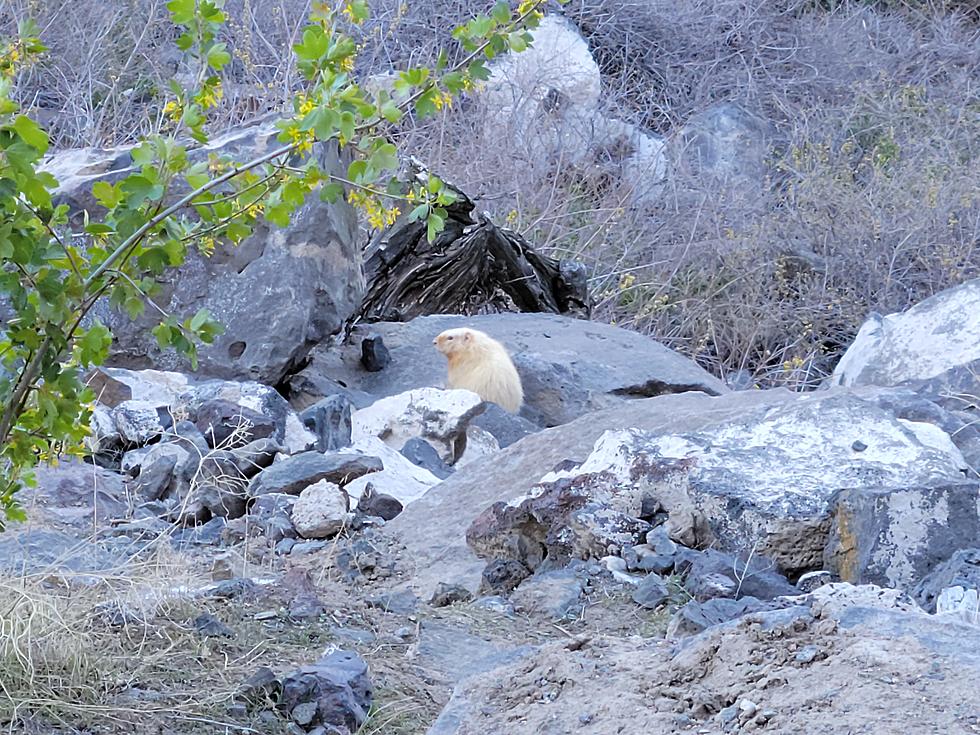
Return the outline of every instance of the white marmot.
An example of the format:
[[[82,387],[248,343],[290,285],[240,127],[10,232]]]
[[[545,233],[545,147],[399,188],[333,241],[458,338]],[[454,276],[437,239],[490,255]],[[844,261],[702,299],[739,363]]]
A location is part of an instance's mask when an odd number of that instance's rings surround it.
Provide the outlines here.
[[[523,390],[520,378],[505,347],[485,333],[469,328],[457,328],[444,331],[433,340],[433,344],[448,359],[448,389],[467,389],[479,395],[483,400],[492,402],[512,413],[517,413],[523,402]]]

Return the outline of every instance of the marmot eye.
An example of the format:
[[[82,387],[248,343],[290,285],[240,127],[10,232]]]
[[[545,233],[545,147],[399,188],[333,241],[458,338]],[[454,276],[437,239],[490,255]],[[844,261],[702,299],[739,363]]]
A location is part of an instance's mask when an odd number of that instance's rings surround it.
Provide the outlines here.
[[[453,340],[453,337],[451,336],[447,336],[446,340],[447,339],[449,341]]]

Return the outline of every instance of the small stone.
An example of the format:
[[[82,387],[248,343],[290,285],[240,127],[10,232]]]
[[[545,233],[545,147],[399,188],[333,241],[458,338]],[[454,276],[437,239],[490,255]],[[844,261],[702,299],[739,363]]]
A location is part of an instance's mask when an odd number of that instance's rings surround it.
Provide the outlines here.
[[[365,601],[369,607],[377,608],[387,612],[404,615],[412,614],[416,609],[418,601],[417,597],[411,592],[407,591],[391,592],[383,593],[367,597]]]
[[[353,409],[351,401],[345,396],[337,394],[327,397],[306,409],[299,415],[304,424],[317,438],[317,443],[316,447],[319,452],[327,452],[340,450],[351,445],[352,441],[352,413]]]
[[[868,447],[868,445],[862,441],[856,440],[852,445],[852,450],[856,452],[861,452],[865,451]]]
[[[584,725],[588,725],[592,722],[594,718],[594,714],[590,713],[583,713],[579,715],[579,720],[580,724]]]
[[[241,719],[246,717],[248,713],[247,707],[241,703],[232,703],[227,707],[226,712],[229,718],[236,719]]]
[[[399,638],[404,640],[408,640],[412,638],[415,634],[415,629],[410,626],[402,626],[394,631],[394,635]]]
[[[203,613],[193,620],[193,625],[196,631],[204,637],[219,637],[234,638],[234,632],[226,625],[209,613]]]
[[[720,723],[724,725],[733,721],[738,716],[738,707],[734,704],[720,710],[717,716]]]
[[[421,437],[412,437],[405,442],[400,452],[404,457],[414,464],[427,470],[440,479],[445,479],[453,473],[453,468],[444,462],[435,448]]]
[[[750,718],[754,716],[758,709],[758,705],[747,699],[743,699],[738,702],[738,706],[740,714],[740,717]]]
[[[291,556],[297,556],[311,554],[316,552],[326,547],[327,543],[324,541],[314,540],[315,541],[296,542],[292,545],[289,552]]]
[[[300,535],[308,539],[323,539],[332,537],[342,530],[349,507],[349,500],[346,493],[337,485],[326,480],[320,480],[303,490],[292,508],[291,515],[293,524]]]
[[[478,607],[511,617],[516,613],[514,607],[506,598],[496,595],[479,597],[473,602],[474,607]]]
[[[810,664],[816,659],[819,652],[818,648],[814,645],[807,645],[802,648],[795,654],[794,659],[797,663],[806,664]]]
[[[518,560],[495,560],[487,564],[483,572],[481,586],[484,590],[494,593],[503,593],[510,592],[522,581],[530,575],[530,570]]]
[[[649,609],[654,609],[658,607],[669,598],[669,592],[664,581],[659,575],[651,573],[646,576],[637,586],[633,593],[632,598],[634,602],[642,607]]]
[[[275,553],[282,555],[286,555],[290,553],[292,549],[297,543],[295,539],[289,538],[283,538],[277,542],[275,546]]]
[[[696,600],[703,601],[715,598],[726,598],[734,596],[737,586],[735,581],[722,574],[709,573],[701,575],[690,575],[685,583],[685,588]]]
[[[831,572],[824,570],[804,573],[797,581],[796,586],[800,591],[807,593],[834,581],[834,576]]]
[[[291,713],[291,717],[294,722],[299,725],[304,726],[310,725],[316,716],[317,712],[317,706],[316,702],[304,702],[294,707]]]
[[[429,604],[435,607],[444,607],[459,602],[466,602],[472,599],[472,593],[464,587],[458,585],[443,583],[439,583],[436,588],[429,602]]]
[[[280,686],[279,681],[271,669],[267,667],[261,667],[243,683],[236,694],[236,699],[259,705],[273,701],[277,697]]]
[[[379,517],[389,522],[403,511],[403,506],[401,502],[392,496],[376,491],[372,483],[368,482],[358,502],[358,510],[365,515]]]
[[[391,361],[391,356],[380,335],[370,335],[362,340],[361,345],[361,363],[367,372],[378,372],[384,369]]]

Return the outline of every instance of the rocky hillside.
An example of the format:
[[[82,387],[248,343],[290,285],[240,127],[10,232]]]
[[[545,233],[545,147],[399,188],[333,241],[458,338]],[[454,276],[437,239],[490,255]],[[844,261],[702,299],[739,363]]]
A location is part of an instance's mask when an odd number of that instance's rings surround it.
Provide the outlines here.
[[[977,428],[980,281],[972,281],[902,313],[869,319],[832,379],[819,391],[731,390],[691,362],[642,336],[594,322],[553,315],[434,316],[355,329],[345,343],[316,347],[290,400],[263,382],[148,369],[104,368],[90,377],[100,396],[87,457],[46,469],[25,500],[30,520],[0,536],[5,617],[2,717],[17,732],[504,733],[583,732],[967,733],[980,731],[973,681],[980,672],[980,432]],[[485,329],[509,346],[527,391],[521,416],[508,414],[466,390],[442,390],[442,357],[429,345],[434,334],[460,323]]]
[[[114,331],[109,362],[85,375],[97,398],[85,447],[39,470],[37,485],[18,494],[28,518],[0,533],[0,727],[22,735],[478,735],[653,733],[980,734],[980,306],[975,79],[980,59],[974,7],[961,3],[629,2],[572,2],[545,18],[529,55],[498,59],[489,83],[431,124],[404,123],[397,140],[460,190],[443,234],[429,244],[419,221],[370,232],[346,202],[308,201],[285,228],[260,225],[236,247],[219,243],[210,258],[196,251],[161,279],[160,308],[184,316],[205,307],[226,329],[192,365],[156,343],[152,312],[134,321],[104,302],[92,311]],[[158,80],[182,71],[165,53],[157,3],[133,2],[130,13],[89,1],[66,4],[48,26],[86,29],[76,45],[53,39],[63,57],[17,80],[62,147],[44,162],[72,219],[97,206],[91,188],[137,170],[131,142],[159,116]],[[244,158],[268,149],[275,133],[263,113],[289,99],[292,64],[274,56],[298,22],[296,3],[228,2],[233,56],[220,109],[228,130],[189,152],[193,163],[218,153]],[[519,415],[446,385],[446,360],[431,344],[438,333],[462,325],[484,330],[510,350],[525,392]],[[377,1],[357,74],[382,87],[393,65],[451,39],[448,29],[468,3],[431,3],[414,12]],[[50,7],[0,6],[0,30],[28,10],[51,15]],[[66,94],[76,73],[100,93]],[[325,171],[341,164],[331,148],[314,151]],[[88,48],[89,70],[72,54]]]

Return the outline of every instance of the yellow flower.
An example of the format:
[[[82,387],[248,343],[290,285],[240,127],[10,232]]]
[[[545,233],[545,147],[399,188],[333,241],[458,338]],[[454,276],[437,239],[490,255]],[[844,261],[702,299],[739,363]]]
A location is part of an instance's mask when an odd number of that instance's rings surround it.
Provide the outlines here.
[[[305,153],[312,150],[312,139],[313,135],[312,131],[302,131],[295,127],[289,129],[289,134],[291,142],[296,145],[295,149],[297,153]]]
[[[183,109],[179,103],[173,100],[169,100],[164,106],[163,113],[174,122],[179,121],[182,115]]]
[[[314,99],[303,94],[299,94],[299,100],[298,113],[301,115],[306,115],[318,105]]]
[[[452,109],[452,96],[447,92],[442,92],[435,95],[432,100],[434,105],[437,110],[443,109],[444,106],[448,109]]]

